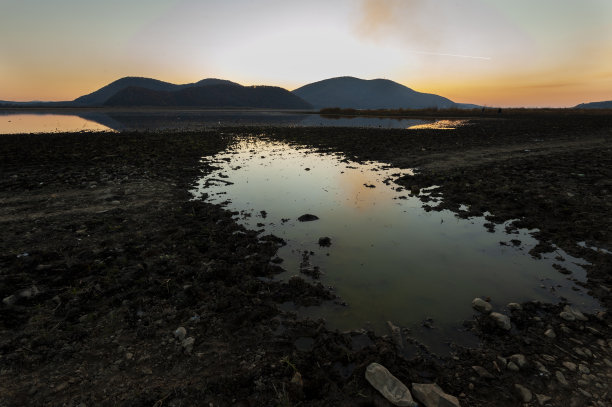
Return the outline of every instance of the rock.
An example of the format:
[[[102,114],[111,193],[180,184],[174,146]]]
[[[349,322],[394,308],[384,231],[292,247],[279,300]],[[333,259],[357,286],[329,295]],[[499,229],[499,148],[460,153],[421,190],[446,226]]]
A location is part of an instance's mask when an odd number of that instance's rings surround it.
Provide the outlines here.
[[[586,321],[589,319],[583,315],[582,312],[568,305],[566,305],[563,310],[559,315],[561,318],[567,321],[572,321],[577,320],[582,321]]]
[[[576,364],[572,362],[566,361],[565,361],[561,364],[569,370],[573,372],[575,372],[577,368]]]
[[[498,327],[505,330],[509,330],[511,329],[511,325],[510,318],[507,316],[503,314],[495,312],[491,312],[490,316],[496,323]]]
[[[421,402],[426,407],[460,407],[458,399],[451,395],[447,394],[436,384],[423,384],[413,383],[412,388],[415,398]]]
[[[472,366],[472,369],[481,377],[487,379],[494,379],[495,377],[488,371],[483,367],[481,366]]]
[[[331,238],[327,237],[320,237],[318,240],[318,242],[319,246],[326,247],[332,246],[331,245]]]
[[[387,321],[387,324],[391,332],[392,337],[397,347],[402,352],[405,348],[405,343],[402,335],[401,330],[398,326],[394,325],[391,321]]]
[[[399,380],[394,376],[383,366],[377,363],[371,363],[366,369],[365,376],[366,380],[388,400],[388,401],[397,406],[404,406],[417,407],[408,388]]]
[[[519,396],[524,403],[528,403],[530,402],[532,398],[532,394],[530,390],[519,384],[515,384],[515,389],[516,389]]]
[[[534,361],[534,363],[536,367],[539,372],[544,373],[548,375],[550,375],[550,373],[546,367],[540,362],[538,361]]]
[[[578,367],[579,372],[584,374],[588,374],[590,373],[590,369],[585,365],[583,364],[579,364]]]
[[[491,304],[485,301],[480,298],[474,298],[472,302],[472,307],[478,311],[484,313],[489,313],[493,310]]]
[[[548,401],[552,400],[552,398],[548,396],[540,394],[536,394],[536,398],[538,402],[538,404],[542,406],[546,404]]]
[[[502,367],[506,367],[507,366],[507,362],[506,358],[505,358],[501,356],[497,356],[497,360],[499,361],[502,366]]]
[[[34,285],[32,287],[22,290],[19,294],[20,297],[25,298],[32,298],[36,296],[40,293],[39,289]]]
[[[522,306],[520,304],[516,303],[509,303],[508,305],[507,303],[507,308],[512,311],[518,310],[522,310]]]
[[[552,339],[556,338],[556,335],[553,329],[547,329],[544,333],[545,336]]]
[[[610,359],[604,358],[603,360],[604,362],[607,366],[612,368],[612,361],[608,360]]]
[[[174,331],[174,335],[177,339],[182,341],[185,338],[186,334],[186,329],[183,327],[179,327]]]
[[[521,354],[515,354],[509,357],[509,359],[513,362],[520,368],[524,368],[527,364],[527,360],[525,356]]]
[[[507,368],[512,371],[516,371],[515,372],[520,370],[518,366],[518,365],[511,361],[511,362],[508,363]]]
[[[2,301],[5,305],[10,306],[14,305],[17,302],[18,298],[18,297],[14,295],[10,295],[10,296],[5,297]]]
[[[195,338],[193,337],[186,337],[182,342],[182,346],[186,353],[191,353],[192,349],[193,351],[193,346],[195,342]]]
[[[558,382],[564,386],[568,386],[568,383],[564,376],[562,372],[558,371],[556,371],[555,374],[555,376]]]
[[[302,214],[298,219],[298,221],[303,222],[314,221],[320,219],[316,216],[311,214]]]

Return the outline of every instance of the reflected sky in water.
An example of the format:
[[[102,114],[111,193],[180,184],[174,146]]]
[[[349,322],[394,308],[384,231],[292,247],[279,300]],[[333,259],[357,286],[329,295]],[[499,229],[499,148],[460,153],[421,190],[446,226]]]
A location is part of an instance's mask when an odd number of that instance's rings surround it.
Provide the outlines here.
[[[432,125],[436,128],[447,127],[451,129],[456,121],[425,119],[407,119],[364,117],[333,117],[284,111],[262,111],[210,110],[192,109],[194,110],[110,111],[83,110],[71,115],[69,111],[61,114],[44,112],[36,113],[17,113],[13,110],[0,111],[0,134],[43,133],[90,131],[156,131],[183,130],[196,131],[218,126],[269,125],[277,126],[338,127],[404,128],[426,128]]]
[[[409,171],[392,168],[380,163],[361,164],[350,162],[340,155],[328,155],[256,138],[239,139],[229,151],[205,159],[215,163],[218,169],[199,180],[194,195],[206,194],[209,202],[225,204],[228,209],[241,213],[236,218],[248,228],[282,237],[288,243],[278,251],[286,271],[279,278],[301,275],[300,266],[305,251],[309,253],[307,267],[320,267],[322,284],[333,287],[347,306],[328,304],[322,307],[296,309],[289,303],[285,308],[313,318],[325,317],[331,327],[345,330],[369,327],[380,333],[387,333],[386,320],[413,329],[413,335],[431,343],[468,337],[457,333],[462,322],[472,316],[471,300],[475,297],[491,297],[495,310],[505,312],[506,303],[533,300],[556,302],[564,298],[586,311],[599,305],[573,282],[552,267],[555,262],[572,271],[571,277],[584,281],[586,272],[580,265],[586,263],[560,250],[539,260],[533,259],[527,252],[537,243],[525,229],[508,236],[502,224],[493,234],[486,231],[484,218],[460,219],[451,212],[424,211],[420,200],[391,181]],[[296,219],[307,212],[321,218],[312,222],[300,222]],[[331,237],[331,247],[319,247],[319,237]],[[435,329],[423,328],[421,323],[431,317]],[[521,242],[516,246],[509,242],[514,239]]]

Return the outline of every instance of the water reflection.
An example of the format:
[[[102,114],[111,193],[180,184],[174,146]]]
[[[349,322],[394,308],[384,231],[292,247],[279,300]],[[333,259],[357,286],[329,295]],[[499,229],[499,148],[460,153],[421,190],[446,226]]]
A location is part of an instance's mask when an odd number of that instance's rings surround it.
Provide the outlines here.
[[[24,113],[13,110],[0,111],[0,134],[69,132],[80,131],[131,131],[203,130],[210,127],[253,125],[271,126],[340,127],[403,128],[417,128],[442,123],[437,127],[450,125],[445,121],[430,119],[412,119],[367,117],[337,118],[315,114],[296,113],[291,111],[231,110],[141,110],[118,111],[90,110],[66,110],[59,114],[41,111]]]
[[[90,120],[76,115],[62,114],[0,114],[0,134],[42,133],[72,132],[87,131],[113,131],[113,128],[105,125],[95,120]]]
[[[476,296],[490,296],[495,309],[504,312],[505,304],[535,299],[550,302],[566,299],[585,310],[596,308],[598,304],[579,287],[551,267],[558,262],[573,272],[572,278],[585,281],[584,261],[557,250],[565,260],[549,258],[534,260],[527,252],[537,243],[526,230],[520,230],[517,235],[507,235],[502,227],[489,234],[484,227],[485,218],[459,219],[450,212],[427,212],[422,209],[420,200],[389,181],[406,172],[377,163],[360,164],[349,162],[341,156],[325,155],[275,142],[251,138],[240,140],[227,152],[206,159],[214,162],[218,170],[200,180],[193,193],[197,196],[206,193],[210,202],[227,204],[227,208],[240,213],[237,221],[264,234],[272,233],[286,240],[288,244],[277,252],[286,271],[280,278],[298,274],[306,252],[308,262],[322,271],[322,284],[333,286],[347,306],[334,304],[318,307],[296,309],[291,303],[285,307],[314,318],[325,317],[331,328],[345,329],[370,328],[380,333],[387,333],[386,320],[413,329],[413,335],[437,346],[449,339],[466,341],[469,336],[458,333],[462,321],[472,316],[471,301]],[[296,218],[305,213],[315,214],[320,220],[300,223]],[[331,247],[319,247],[319,237],[331,237]],[[519,239],[521,245],[499,243]]]

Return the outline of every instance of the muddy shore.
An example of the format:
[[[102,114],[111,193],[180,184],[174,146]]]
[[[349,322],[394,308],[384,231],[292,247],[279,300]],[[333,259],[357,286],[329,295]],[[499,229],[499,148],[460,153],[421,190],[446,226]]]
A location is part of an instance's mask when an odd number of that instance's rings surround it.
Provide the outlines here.
[[[394,130],[262,127],[218,128],[206,132],[162,134],[131,133],[107,134],[3,135],[0,144],[0,300],[0,405],[158,405],[223,405],[380,406],[389,404],[363,377],[370,362],[379,362],[406,384],[435,382],[464,406],[569,405],[610,405],[612,401],[612,334],[610,313],[612,280],[612,116],[582,113],[576,116],[533,115],[473,121],[454,130]],[[280,243],[274,236],[261,236],[236,224],[230,212],[205,202],[191,201],[188,191],[197,177],[211,168],[199,158],[224,150],[237,134],[259,135],[345,154],[358,160],[378,160],[402,167],[419,169],[417,175],[396,181],[414,192],[436,184],[441,203],[422,202],[433,210],[450,209],[465,217],[491,213],[489,228],[514,218],[518,227],[538,228],[539,245],[533,256],[558,248],[589,261],[587,287],[603,306],[596,316],[564,311],[564,304],[523,303],[520,308],[492,310],[510,316],[512,330],[501,329],[490,316],[474,311],[474,319],[465,323],[483,340],[479,349],[456,348],[450,357],[438,357],[412,341],[408,332],[379,337],[370,332],[330,332],[322,321],[300,320],[276,306],[289,299],[305,305],[332,299],[333,293],[297,277],[283,283],[269,280],[281,267],[270,261]]]

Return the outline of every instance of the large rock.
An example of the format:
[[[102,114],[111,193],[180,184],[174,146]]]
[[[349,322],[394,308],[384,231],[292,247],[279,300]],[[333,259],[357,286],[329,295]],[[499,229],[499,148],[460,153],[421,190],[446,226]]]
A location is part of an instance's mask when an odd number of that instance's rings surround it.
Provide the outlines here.
[[[509,330],[511,329],[511,325],[510,318],[507,316],[503,314],[495,312],[491,312],[490,316],[496,323],[498,327],[505,330]]]
[[[472,307],[476,310],[483,313],[490,313],[492,310],[492,305],[489,303],[480,298],[474,298],[472,302]]]
[[[461,407],[457,398],[444,392],[437,384],[425,384],[413,383],[412,388],[415,398],[421,402],[426,407]]]
[[[371,363],[366,369],[365,376],[366,380],[388,400],[388,401],[397,406],[402,406],[417,407],[408,388],[398,379],[394,376],[383,366],[377,363]]]

